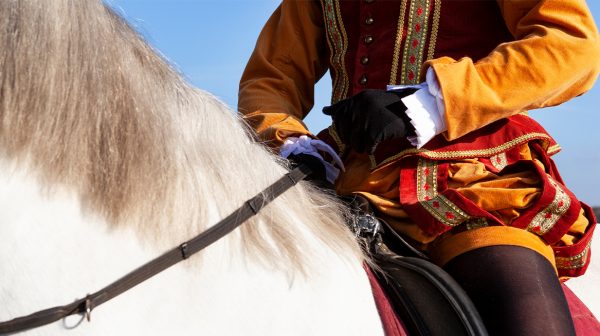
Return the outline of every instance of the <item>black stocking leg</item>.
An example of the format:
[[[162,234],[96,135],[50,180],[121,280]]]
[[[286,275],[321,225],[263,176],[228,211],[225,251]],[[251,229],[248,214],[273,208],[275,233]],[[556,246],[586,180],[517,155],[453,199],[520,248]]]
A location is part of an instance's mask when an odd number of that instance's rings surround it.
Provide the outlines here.
[[[472,299],[480,313],[491,335],[504,335],[550,336],[575,335],[573,323],[565,297],[552,265],[541,254],[529,249],[516,246],[503,245],[486,247],[467,252],[454,258],[444,267],[463,287]]]

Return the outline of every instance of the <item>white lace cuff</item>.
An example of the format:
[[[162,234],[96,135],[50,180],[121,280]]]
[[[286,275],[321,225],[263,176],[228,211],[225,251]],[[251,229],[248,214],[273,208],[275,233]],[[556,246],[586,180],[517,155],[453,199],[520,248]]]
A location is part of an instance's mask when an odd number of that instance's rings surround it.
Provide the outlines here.
[[[432,68],[428,68],[426,75],[426,82],[418,85],[402,86],[388,86],[388,90],[392,89],[395,90],[407,88],[416,88],[418,89],[414,94],[401,98],[407,109],[406,113],[415,129],[416,136],[408,137],[410,143],[419,149],[435,136],[447,130],[447,126],[445,120],[445,112],[442,94],[438,83]]]
[[[324,164],[326,171],[326,178],[330,183],[334,183],[338,176],[340,171],[345,169],[342,161],[334,150],[326,143],[320,140],[313,139],[305,135],[298,137],[288,137],[284,142],[280,149],[280,155],[285,158],[292,154],[306,154],[314,156],[320,159]],[[324,160],[319,151],[327,153],[333,158],[335,165],[332,164]]]

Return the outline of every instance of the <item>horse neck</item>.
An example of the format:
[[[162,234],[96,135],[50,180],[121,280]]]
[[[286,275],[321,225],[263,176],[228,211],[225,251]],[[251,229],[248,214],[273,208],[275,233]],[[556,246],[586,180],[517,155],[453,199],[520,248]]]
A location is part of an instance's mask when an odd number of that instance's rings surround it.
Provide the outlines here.
[[[3,306],[6,310],[3,314],[18,315],[32,312],[32,309],[40,309],[67,303],[56,301],[59,297],[63,300],[71,300],[97,289],[129,271],[133,266],[147,258],[149,253],[142,248],[132,230],[120,230],[119,234],[114,234],[107,223],[101,218],[83,209],[77,195],[69,190],[58,188],[51,190],[41,184],[21,166],[0,160],[0,217],[0,234],[5,242],[0,245],[0,255],[5,256],[0,263],[0,273],[3,274],[0,295],[0,302],[12,302]],[[7,298],[14,296],[13,301]]]
[[[253,335],[289,334],[294,335],[338,333],[376,335],[380,330],[378,319],[359,260],[349,263],[326,251],[316,261],[310,277],[293,277],[236,254],[235,241],[244,238],[239,236],[216,243],[200,256],[194,256],[184,264],[180,264],[93,311],[92,322],[75,329],[74,334],[111,334],[119,325],[119,333],[138,333],[167,334],[195,330],[204,335],[240,334]],[[113,229],[100,217],[83,210],[76,193],[57,188],[50,193],[22,169],[3,161],[0,168],[0,234],[4,240],[0,247],[0,255],[5,256],[0,263],[0,321],[31,313],[38,310],[64,304],[101,288],[154,257],[160,252],[141,239],[139,234],[126,228]],[[34,334],[43,335],[65,330],[60,322],[35,330]],[[235,315],[235,323],[229,320]]]

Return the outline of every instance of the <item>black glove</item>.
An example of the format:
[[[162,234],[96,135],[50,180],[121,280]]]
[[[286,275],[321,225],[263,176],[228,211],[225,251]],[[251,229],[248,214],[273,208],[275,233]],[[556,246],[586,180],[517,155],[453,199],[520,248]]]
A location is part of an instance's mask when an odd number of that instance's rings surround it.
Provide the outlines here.
[[[410,119],[406,115],[406,107],[400,99],[417,91],[414,89],[407,89],[396,91],[387,91],[370,89],[361,92],[354,96],[327,107],[323,108],[323,112],[332,117],[334,126],[342,142],[359,152],[367,152],[372,153],[379,142],[389,139],[404,137],[414,134],[414,129],[410,123]]]
[[[310,168],[312,172],[304,179],[311,182],[315,185],[322,188],[329,189],[333,189],[333,185],[327,180],[326,175],[326,169],[324,163],[318,158],[312,155],[306,154],[290,154],[287,159],[291,162],[292,168],[295,168],[302,164],[306,165]]]

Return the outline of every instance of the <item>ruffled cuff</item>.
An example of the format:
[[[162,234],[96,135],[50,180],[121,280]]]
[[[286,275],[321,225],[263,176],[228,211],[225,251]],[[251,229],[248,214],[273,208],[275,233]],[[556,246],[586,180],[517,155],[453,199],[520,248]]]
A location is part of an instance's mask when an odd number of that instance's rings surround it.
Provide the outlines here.
[[[407,137],[411,144],[419,148],[423,146],[435,136],[447,130],[447,126],[445,120],[445,112],[443,99],[440,88],[432,68],[428,68],[426,75],[426,82],[418,85],[387,87],[389,89],[419,88],[414,94],[401,98],[407,109],[406,114],[411,119],[411,123],[415,129],[416,136]]]
[[[327,180],[331,183],[334,183],[338,176],[341,170],[345,170],[343,163],[335,151],[327,144],[321,140],[313,139],[305,135],[298,137],[288,137],[280,148],[280,155],[285,158],[293,154],[306,154],[314,156],[320,159],[323,163],[325,167]],[[320,151],[328,154],[333,158],[335,165],[325,160],[319,152]]]

